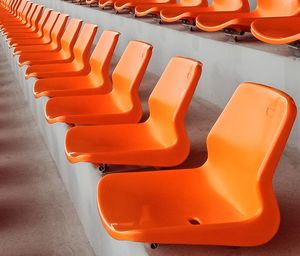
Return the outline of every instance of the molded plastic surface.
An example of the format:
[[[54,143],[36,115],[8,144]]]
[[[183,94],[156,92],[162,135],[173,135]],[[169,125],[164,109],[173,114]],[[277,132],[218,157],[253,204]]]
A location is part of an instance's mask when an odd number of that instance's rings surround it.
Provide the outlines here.
[[[117,239],[153,243],[230,245],[235,246],[256,246],[267,242],[276,234],[280,221],[280,214],[272,186],[272,178],[278,162],[280,158],[296,116],[296,107],[292,99],[284,93],[269,87],[250,83],[243,83],[238,88],[213,127],[207,138],[208,160],[203,166],[191,169],[120,173],[108,174],[101,179],[98,186],[98,210],[104,226],[111,236]],[[150,157],[146,151],[144,157]]]
[[[273,18],[259,19],[255,21],[251,24],[251,32],[255,37],[264,42],[271,44],[286,44],[294,42],[300,40],[300,17],[281,17],[279,18]]]
[[[60,122],[72,123],[77,125],[82,124],[110,124],[131,123],[135,123],[139,122],[142,116],[142,108],[138,92],[138,89],[145,72],[151,56],[152,50],[152,46],[146,43],[135,41],[131,41],[128,45],[125,51],[117,65],[112,75],[113,85],[113,89],[109,94],[66,97],[56,97],[48,101],[46,105],[46,117],[49,123]]]
[[[91,126],[80,126],[72,128],[67,132],[65,143],[67,157],[71,163],[80,162],[85,162],[115,164],[162,166],[175,166],[183,162],[186,158],[189,152],[190,147],[189,140],[186,133],[184,122],[184,118],[201,73],[202,65],[198,62],[193,60],[180,57],[174,57],[169,63],[152,93],[149,99],[149,104],[150,116],[145,122],[137,124],[123,124]],[[119,74],[118,79],[125,81]]]
[[[196,22],[197,27],[203,30],[208,31],[215,31],[223,29],[228,27],[240,31],[250,31],[251,23],[255,20],[259,18],[273,17],[288,16],[294,16],[299,15],[300,11],[300,0],[257,0],[257,6],[255,10],[251,12],[245,13],[218,13],[210,15],[201,14],[197,17]]]

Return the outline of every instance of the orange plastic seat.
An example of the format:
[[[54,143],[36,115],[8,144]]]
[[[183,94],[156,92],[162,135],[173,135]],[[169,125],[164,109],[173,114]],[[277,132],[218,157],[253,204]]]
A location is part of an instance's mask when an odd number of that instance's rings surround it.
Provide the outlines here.
[[[199,14],[204,13],[208,13],[209,16],[211,13],[228,12],[233,13],[248,12],[250,8],[247,0],[213,0],[210,6],[204,4],[200,7],[187,6],[168,9],[162,9],[160,13],[161,20],[164,22],[170,22],[183,21],[186,23],[194,24],[196,18]]]
[[[38,5],[33,3],[30,3],[26,5],[24,12],[25,14],[23,18],[24,20],[20,23],[15,26],[11,27],[10,27],[9,31],[17,31],[29,29],[31,28],[33,24],[32,24],[31,20]],[[3,28],[2,31],[3,34],[7,34],[6,28]]]
[[[94,6],[94,5],[98,6],[98,0],[86,0],[86,2],[85,0],[86,4],[91,5],[89,6]]]
[[[99,214],[105,228],[113,238],[121,240],[175,244],[197,244],[239,246],[256,246],[268,242],[277,232],[280,220],[280,214],[272,186],[272,178],[294,122],[296,115],[296,107],[292,99],[284,93],[272,88],[250,83],[243,83],[238,88],[209,134],[207,139],[208,157],[207,162],[201,167],[190,169],[119,173],[109,174],[100,179],[98,187],[98,204]],[[105,141],[99,140],[105,148]],[[149,153],[145,153],[144,157],[148,157]]]
[[[73,49],[79,33],[82,24],[82,20],[75,19],[71,19],[66,28],[61,38],[61,42],[59,43],[61,46],[60,50],[54,49],[52,51],[42,52],[26,52],[24,53],[20,52],[19,61],[19,66],[28,65],[50,64],[51,63],[63,63],[72,61],[74,57]]]
[[[62,122],[79,125],[82,124],[110,124],[131,123],[135,123],[139,122],[142,116],[142,108],[138,92],[139,87],[150,59],[152,51],[152,46],[146,43],[131,40],[116,67],[112,75],[113,89],[110,93],[102,94],[86,95],[66,97],[55,97],[49,100],[46,105],[45,112],[46,117],[49,123]]]
[[[181,1],[173,3],[159,3],[153,4],[155,3],[147,4],[138,4],[135,8],[135,15],[139,17],[151,15],[152,16],[159,16],[160,11],[163,9],[167,9],[169,10],[174,9],[178,9],[184,7],[207,7],[207,1],[205,0],[181,0]]]
[[[136,6],[142,4],[142,5],[145,4],[172,4],[176,3],[176,0],[117,0],[114,4],[114,8],[116,12],[117,13],[126,12],[130,12],[134,11],[135,7]]]
[[[50,15],[52,11],[49,9],[45,9],[39,21],[38,22],[38,29],[35,31],[27,33],[29,32],[27,31],[21,32],[7,38],[7,40],[9,44],[10,47],[18,43],[23,40],[32,39],[41,39],[43,36],[44,26],[45,26]]]
[[[114,5],[114,3],[118,0],[99,0],[98,3],[99,7],[102,9],[112,9]]]
[[[189,140],[186,133],[184,122],[184,117],[192,97],[201,73],[201,64],[196,61],[179,57],[172,58],[152,93],[149,99],[150,117],[144,122],[136,124],[121,124],[90,126],[76,126],[72,128],[67,132],[65,142],[65,148],[68,159],[71,163],[82,162],[89,162],[99,164],[119,164],[138,165],[161,166],[174,166],[179,164],[185,160],[189,152],[190,148]],[[118,77],[125,82],[127,78]],[[122,100],[121,107],[125,105]]]
[[[264,42],[271,44],[289,44],[300,40],[300,17],[282,17],[278,18],[272,18],[258,19],[254,21],[251,25],[251,32],[255,37]]]
[[[119,33],[112,31],[104,31],[101,36],[90,58],[89,62],[91,69],[89,73],[85,75],[78,76],[62,77],[54,77],[42,79],[37,80],[34,86],[34,96],[37,98],[44,96],[52,97],[63,96],[85,95],[92,94],[104,94],[110,92],[112,88],[111,81],[109,74],[110,62],[119,37]]]
[[[14,5],[13,5],[11,9],[7,8],[6,10],[8,10],[1,13],[1,19],[0,24],[1,28],[5,26],[4,25],[12,21],[14,21],[18,19],[20,17],[21,13],[23,10],[27,1],[28,0],[19,0],[21,1],[16,1]]]
[[[35,77],[39,79],[43,78],[52,77],[57,77],[74,76],[83,74],[87,74],[90,70],[89,60],[89,56],[92,44],[97,31],[97,26],[92,24],[85,24],[82,29],[77,39],[73,50],[74,54],[74,58],[70,62],[50,64],[41,64],[29,66],[26,70],[25,75],[26,80],[31,77]]]
[[[14,47],[14,53],[20,52],[22,48],[22,46],[33,45],[40,45],[49,44],[52,42],[51,35],[52,30],[54,26],[59,15],[59,12],[51,11],[51,12],[43,29],[43,36],[39,38],[19,38],[19,40],[15,40],[13,44],[12,42],[9,46]]]
[[[56,21],[52,28],[48,31],[47,23],[44,28],[44,35],[43,39],[44,43],[40,44],[36,44],[24,45],[16,46],[14,50],[15,54],[18,54],[31,52],[52,51],[56,51],[60,50],[61,46],[60,43],[63,33],[64,33],[66,24],[69,16],[65,14],[58,14],[57,20]],[[52,12],[49,18],[50,19],[52,14],[56,12]]]
[[[300,0],[257,0],[257,6],[255,10],[251,12],[245,13],[237,13],[239,14],[231,13],[224,13],[208,15],[199,15],[196,19],[196,25],[199,29],[207,31],[216,31],[224,29],[232,29],[236,31],[250,31],[251,23],[255,20],[259,18],[271,17],[292,16],[297,16],[300,12]]]
[[[19,26],[26,25],[27,23],[27,17],[28,13],[30,10],[32,3],[28,1],[23,1],[20,6],[20,8],[17,17],[13,16],[9,18],[2,21],[2,26],[1,30],[3,34],[11,29],[15,29],[14,28]]]
[[[11,38],[16,37],[20,34],[18,33],[33,33],[38,31],[39,27],[38,22],[42,15],[43,10],[43,6],[37,4],[33,4],[36,6],[31,9],[34,10],[32,15],[30,19],[31,23],[31,25],[30,27],[16,28],[12,31],[11,32],[7,32],[5,35],[8,41]]]

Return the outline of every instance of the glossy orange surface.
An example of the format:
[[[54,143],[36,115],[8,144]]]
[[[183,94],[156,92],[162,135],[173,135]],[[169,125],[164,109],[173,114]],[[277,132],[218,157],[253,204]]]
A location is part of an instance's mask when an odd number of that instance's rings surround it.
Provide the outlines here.
[[[71,163],[80,162],[85,162],[115,164],[142,165],[157,166],[175,166],[183,162],[189,154],[190,146],[184,123],[184,118],[200,76],[202,67],[201,63],[193,60],[180,57],[176,57],[171,59],[152,93],[149,99],[149,104],[150,116],[145,122],[136,124],[123,124],[88,126],[79,126],[69,129],[66,135],[65,144],[65,148],[68,159]],[[127,81],[126,77],[118,76],[123,85]],[[133,66],[128,72],[134,72]],[[120,102],[121,106],[125,103]]]
[[[113,54],[115,48],[119,37],[119,33],[112,31],[104,31],[101,36],[90,58],[89,62],[91,69],[89,73],[85,75],[78,76],[62,77],[55,77],[40,79],[35,83],[34,88],[34,94],[36,98],[43,96],[53,97],[62,96],[87,95],[90,94],[102,94],[110,92],[112,88],[111,79],[109,73],[110,64]],[[76,105],[80,108],[82,106]]]
[[[51,12],[44,27],[42,32],[43,36],[40,38],[20,38],[10,45],[13,47],[14,47],[14,53],[18,53],[22,51],[22,46],[34,45],[38,45],[49,44],[52,42],[51,36],[51,32],[58,18],[59,14],[59,12],[51,11]]]
[[[142,116],[142,108],[139,96],[138,89],[145,72],[151,56],[152,50],[152,46],[146,43],[135,41],[131,41],[125,50],[112,75],[113,88],[111,92],[106,94],[85,95],[69,97],[56,97],[49,100],[46,105],[45,112],[46,117],[49,123],[61,122],[65,122],[69,124],[101,124],[99,125],[108,124],[133,123],[139,122]]]
[[[243,83],[238,88],[227,105],[208,135],[207,142],[208,158],[206,163],[201,167],[190,169],[120,173],[108,174],[101,179],[98,186],[98,207],[100,216],[104,226],[110,235],[116,239],[143,242],[150,242],[174,244],[199,244],[241,246],[256,246],[268,242],[277,232],[280,221],[280,214],[272,186],[272,178],[294,122],[297,110],[293,100],[286,94],[273,88],[251,83]],[[144,157],[149,157],[149,153],[145,152]],[[106,140],[101,140],[104,148]]]
[[[114,4],[114,9],[118,12],[129,11],[134,10],[135,6],[139,5],[140,4],[167,4],[176,3],[176,0],[117,0]]]
[[[271,17],[290,16],[294,16],[299,15],[300,11],[300,0],[257,0],[257,6],[255,10],[251,12],[245,13],[237,13],[239,14],[231,13],[223,13],[208,15],[199,15],[196,20],[196,24],[199,29],[207,31],[216,31],[221,30],[225,28],[232,28],[238,30],[246,31],[250,31],[251,23],[255,20],[259,18]]]
[[[92,24],[84,24],[84,25],[77,39],[73,49],[74,57],[72,61],[64,63],[48,64],[39,64],[30,66],[26,69],[25,76],[26,80],[31,77],[36,77],[40,79],[50,77],[62,77],[79,75],[83,74],[87,74],[90,70],[89,60],[89,56],[92,44],[97,30],[97,26]]]
[[[12,36],[9,39],[8,37],[9,45],[12,46],[18,43],[22,40],[33,39],[41,39],[43,36],[44,27],[52,11],[49,9],[45,9],[39,21],[38,22],[38,29],[35,31],[27,33],[29,32],[27,31],[21,32],[16,35]]]
[[[135,15],[140,17],[150,15],[154,15],[159,16],[160,11],[163,9],[167,9],[169,10],[174,9],[178,9],[180,8],[189,6],[190,7],[207,7],[208,4],[206,0],[180,0],[182,1],[171,3],[158,3],[154,4],[154,3],[149,4],[139,3],[135,8]]]
[[[248,0],[213,0],[211,4],[207,7],[208,6],[194,7],[187,6],[181,7],[168,9],[162,9],[160,13],[161,20],[165,22],[175,22],[181,20],[187,20],[193,22],[198,15],[202,13],[208,13],[209,16],[211,13],[228,12],[237,13],[249,11],[249,5]]]
[[[278,18],[268,18],[255,20],[251,25],[251,32],[255,37],[264,42],[271,44],[286,44],[294,42],[300,40],[300,17],[282,17]]]
[[[78,36],[82,24],[82,20],[72,18],[69,22],[62,36],[59,44],[61,47],[59,51],[55,49],[51,51],[44,52],[30,52],[20,53],[19,60],[19,66],[28,65],[50,64],[51,63],[60,63],[69,62],[73,60],[74,56],[73,49]]]
[[[14,50],[15,53],[18,54],[35,52],[56,51],[60,50],[61,48],[61,40],[63,33],[64,33],[68,18],[68,15],[62,14],[58,14],[57,20],[56,21],[54,25],[48,31],[48,26],[45,26],[44,29],[43,43],[41,44],[33,44],[16,46]],[[52,14],[55,12],[52,12],[49,18],[50,19]],[[35,43],[37,42],[36,40]]]

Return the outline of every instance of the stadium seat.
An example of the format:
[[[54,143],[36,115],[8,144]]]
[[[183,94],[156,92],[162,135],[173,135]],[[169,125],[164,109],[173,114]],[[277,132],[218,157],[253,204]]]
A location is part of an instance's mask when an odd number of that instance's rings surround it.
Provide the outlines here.
[[[18,43],[22,40],[33,39],[37,39],[37,38],[41,39],[43,36],[44,26],[45,26],[50,15],[52,11],[53,10],[47,9],[45,9],[41,17],[38,22],[38,29],[32,32],[28,33],[26,32],[28,31],[21,32],[17,34],[7,38],[7,40],[9,44],[10,47],[16,43]]]
[[[196,244],[238,246],[255,246],[263,244],[270,240],[277,232],[280,220],[280,213],[272,186],[272,178],[294,122],[296,115],[296,107],[292,99],[284,93],[272,88],[252,83],[243,83],[238,88],[210,132],[207,139],[208,159],[203,166],[190,169],[138,172],[115,173],[105,175],[100,181],[98,187],[98,209],[103,225],[111,236],[116,239],[121,240],[167,244]],[[152,152],[146,152],[140,157],[149,158]],[[105,150],[107,139],[99,140]]]
[[[97,31],[97,26],[92,24],[85,24],[82,29],[77,39],[73,49],[74,57],[72,61],[64,63],[42,64],[34,65],[30,66],[26,69],[25,76],[26,80],[31,77],[35,77],[39,79],[43,78],[52,77],[57,77],[74,76],[83,74],[87,74],[90,70],[89,60],[89,56],[92,44]]]
[[[36,7],[34,10],[34,12],[31,18],[31,25],[30,27],[22,28],[17,28],[12,31],[14,32],[7,32],[5,35],[8,41],[9,41],[10,38],[14,37],[18,37],[19,33],[23,33],[24,36],[24,33],[33,33],[38,31],[39,27],[39,23],[38,23],[42,15],[43,11],[43,6],[41,5],[36,4],[35,3]]]
[[[51,11],[51,12],[43,29],[43,36],[40,38],[23,38],[15,39],[13,43],[10,44],[11,47],[14,47],[14,52],[15,54],[19,52],[22,48],[22,46],[29,45],[38,45],[49,44],[52,42],[51,35],[52,30],[54,26],[59,15],[59,12]]]
[[[210,6],[206,7],[207,6],[199,7],[181,7],[161,10],[160,15],[162,22],[173,22],[182,21],[188,24],[195,25],[195,19],[199,14],[204,13],[208,13],[209,16],[213,12],[217,13],[220,12],[225,12],[236,13],[245,12],[249,11],[249,5],[248,0],[213,0]]]
[[[117,0],[114,4],[114,8],[116,12],[117,13],[130,12],[134,12],[135,6],[142,4],[175,4],[176,2],[176,0]]]
[[[86,0],[86,4],[87,4],[91,6],[98,6],[98,0]]]
[[[23,18],[26,19],[22,22],[13,27],[10,28],[9,31],[12,32],[24,30],[31,29],[34,24],[32,23],[32,19],[38,5],[38,4],[31,3],[25,6],[27,7],[25,7],[28,11],[28,13],[25,9],[26,16]],[[2,34],[6,35],[8,32],[5,31],[5,28],[2,29]]]
[[[102,9],[112,9],[116,0],[99,0],[98,3],[99,7]]]
[[[254,21],[251,25],[251,32],[255,37],[264,42],[271,44],[290,44],[296,42],[300,40],[300,17],[281,17],[279,18],[273,18],[259,19]]]
[[[110,63],[119,37],[119,33],[112,31],[104,31],[101,36],[90,58],[89,62],[91,69],[89,73],[85,75],[78,76],[62,77],[54,77],[42,79],[36,81],[33,92],[36,98],[43,96],[53,97],[62,96],[82,95],[93,94],[102,94],[110,92],[112,88],[111,81],[109,74]]]
[[[66,97],[55,97],[49,100],[46,105],[45,112],[46,117],[49,123],[61,122],[65,122],[69,124],[82,125],[93,125],[131,123],[135,123],[139,122],[142,116],[142,108],[139,96],[138,89],[145,72],[151,56],[152,50],[152,46],[143,42],[135,41],[130,41],[112,75],[113,88],[110,93],[102,94],[87,95]]]
[[[8,29],[12,29],[21,25],[26,25],[27,21],[27,17],[28,13],[30,10],[32,3],[28,1],[23,1],[20,6],[20,10],[21,9],[23,10],[19,12],[17,17],[13,16],[11,16],[7,19],[1,19],[2,29],[1,27],[1,32],[4,33],[8,31],[10,30]]]
[[[206,0],[181,0],[181,1],[174,3],[161,3],[153,4],[155,3],[149,4],[138,4],[135,8],[135,15],[138,17],[146,16],[150,15],[152,16],[159,17],[159,14],[162,9],[166,9],[171,10],[176,9],[174,10],[184,7],[195,7],[193,8],[200,7],[207,7],[207,5],[208,5]]]
[[[123,124],[88,126],[76,126],[68,130],[65,141],[65,148],[68,159],[71,163],[82,162],[90,162],[96,164],[113,164],[142,165],[163,167],[168,166],[175,166],[183,162],[189,154],[190,147],[189,140],[186,133],[184,122],[184,118],[201,73],[201,64],[196,61],[179,57],[174,57],[169,63],[152,93],[149,99],[150,117],[144,122],[136,124]],[[124,102],[120,102],[120,107],[125,106]],[[127,80],[119,76],[119,79]],[[129,73],[134,71],[130,69]]]
[[[79,33],[82,24],[82,20],[76,19],[71,19],[66,28],[61,38],[61,42],[60,43],[61,47],[58,52],[57,49],[47,52],[34,52],[20,53],[19,60],[19,66],[30,65],[48,64],[55,63],[60,63],[69,62],[73,60],[74,56],[73,49]]]
[[[19,55],[23,53],[47,51],[56,51],[61,49],[61,45],[60,44],[63,33],[64,33],[67,22],[69,16],[65,14],[59,14],[57,19],[53,27],[48,30],[47,24],[45,25],[44,30],[44,35],[43,39],[44,43],[40,44],[28,45],[24,45],[16,46],[14,50],[14,53]],[[50,20],[51,16],[54,12],[52,12],[48,20]],[[48,40],[46,39],[44,38],[48,38]]]
[[[257,0],[257,6],[255,10],[251,12],[245,13],[227,13],[213,14],[209,16],[204,14],[199,15],[196,20],[196,26],[200,29],[206,31],[216,31],[220,30],[225,29],[230,33],[241,32],[249,32],[250,30],[251,23],[255,20],[259,18],[271,17],[290,16],[294,16],[300,14],[300,0]]]

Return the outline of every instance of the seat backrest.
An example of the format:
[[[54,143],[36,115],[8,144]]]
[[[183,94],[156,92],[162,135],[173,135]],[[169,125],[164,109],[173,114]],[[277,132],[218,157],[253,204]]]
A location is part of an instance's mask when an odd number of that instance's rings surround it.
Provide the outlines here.
[[[43,10],[44,7],[41,5],[37,5],[37,6],[32,17],[31,22],[35,29],[36,29],[40,28],[38,27],[38,23],[42,16]]]
[[[179,135],[185,134],[184,118],[193,95],[202,71],[202,64],[199,62],[191,59],[180,57],[173,57],[169,62],[162,75],[156,85],[149,98],[149,108],[150,114],[149,121],[154,124],[156,136],[160,136],[160,141],[167,145],[172,145],[176,141]]]
[[[62,36],[61,41],[62,52],[69,57],[70,56],[73,54],[73,50],[75,42],[78,37],[83,21],[81,20],[72,18],[69,22]]]
[[[19,17],[24,9],[26,4],[27,4],[28,1],[26,0],[22,0],[18,6],[17,11],[16,10],[17,17]]]
[[[250,11],[250,6],[248,0],[213,0],[211,4],[211,7],[215,9],[213,10],[220,11],[242,11],[247,12],[245,11]]]
[[[52,42],[57,46],[60,46],[61,42],[62,41],[60,41],[65,29],[67,22],[69,16],[65,14],[60,13],[52,30],[51,35]]]
[[[256,11],[261,15],[273,17],[271,16],[289,16],[299,14],[300,10],[300,0],[257,0],[257,4]]]
[[[38,5],[39,4],[32,3],[31,7],[27,15],[26,19],[28,24],[30,24],[31,27],[33,23],[32,22],[32,18],[36,9]]]
[[[120,109],[126,111],[133,106],[140,103],[138,92],[138,88],[140,84],[143,77],[152,54],[152,45],[144,42],[136,41],[130,41],[122,55],[112,74],[113,91],[112,91],[116,99],[116,103]],[[139,107],[139,105],[136,106]]]
[[[94,49],[90,59],[91,73],[91,75],[95,76],[95,79],[98,78],[102,79],[103,84],[106,86],[110,87],[109,90],[111,90],[111,81],[109,73],[110,64],[113,54],[114,51],[117,44],[120,33],[118,32],[106,30],[101,34],[99,41]]]
[[[22,21],[25,21],[28,13],[31,7],[32,3],[29,1],[28,0],[25,4],[23,9],[19,16],[20,19],[22,19]]]
[[[269,191],[272,187],[272,177],[285,145],[294,122],[297,110],[293,100],[286,94],[273,88],[251,83],[242,83],[237,89],[213,127],[210,132],[207,139],[208,157],[207,163],[210,167],[209,178],[212,182],[215,181],[217,191],[245,216],[253,216],[261,210],[261,196],[260,189],[265,189]]]
[[[83,64],[87,64],[89,59],[89,56],[92,44],[97,31],[97,25],[91,24],[84,24],[83,28],[82,28],[74,46],[74,51],[73,49],[74,54],[74,58],[76,59],[78,63]]]
[[[51,37],[51,32],[58,18],[59,14],[59,12],[53,11],[52,11],[49,16],[44,26],[43,30],[43,34],[45,39],[50,39]]]
[[[43,30],[46,23],[52,11],[51,9],[46,8],[43,13],[41,17],[38,22],[38,30],[41,35],[43,34]]]

